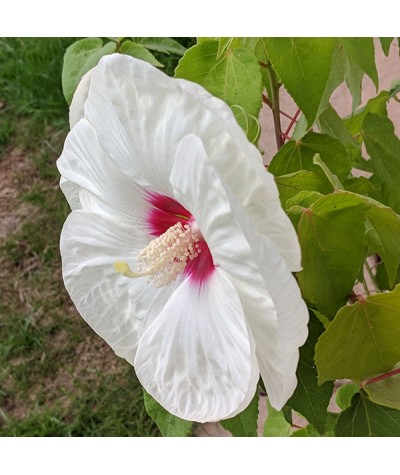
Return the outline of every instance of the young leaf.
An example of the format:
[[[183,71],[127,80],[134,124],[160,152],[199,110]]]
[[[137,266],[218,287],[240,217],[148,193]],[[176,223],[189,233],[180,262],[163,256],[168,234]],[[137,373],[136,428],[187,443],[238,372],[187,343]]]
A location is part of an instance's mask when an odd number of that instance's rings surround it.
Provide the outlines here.
[[[378,294],[370,296],[349,306],[341,308],[324,334],[320,337],[316,346],[315,361],[318,369],[319,383],[331,380],[344,378],[359,381],[377,374],[389,371],[400,359],[400,284],[391,292]]]
[[[368,244],[381,258],[387,270],[389,279],[389,288],[393,286],[397,275],[400,263],[400,218],[391,208],[371,204],[370,208],[367,211],[367,217],[366,228],[367,226],[366,240]]]
[[[296,172],[300,170],[307,170],[314,173],[320,177],[325,184],[325,188],[324,192],[332,192],[332,187],[321,168],[313,163],[314,154],[319,153],[321,158],[331,171],[341,179],[345,179],[351,170],[351,163],[344,146],[339,142],[333,138],[327,135],[310,132],[299,141],[289,141],[282,147],[272,160],[268,170],[275,176],[285,175]]]
[[[370,77],[377,89],[379,84],[378,75],[375,62],[375,54],[373,38],[371,37],[355,37],[351,38],[347,37],[348,38],[338,38],[339,42],[343,47],[346,54],[353,63],[354,63],[364,72]]]
[[[346,84],[352,96],[352,112],[361,104],[361,100],[362,80],[364,76],[364,72],[350,57],[343,53],[344,71],[344,75]]]
[[[240,124],[244,128],[251,141],[259,130],[258,117],[261,106],[261,100],[262,78],[257,58],[249,49],[241,47],[233,50],[228,49],[218,60],[219,41],[204,41],[188,49],[181,59],[175,72],[175,76],[199,83],[212,94],[224,100],[232,109]]]
[[[374,378],[372,379],[377,379],[365,385],[364,388],[368,395],[370,400],[378,404],[388,407],[400,410],[400,370],[399,372],[400,364],[397,364],[392,371],[388,373],[384,379]]]
[[[306,343],[300,350],[300,358],[297,373],[298,384],[294,393],[287,403],[287,406],[298,412],[306,418],[317,430],[322,435],[325,431],[326,427],[327,409],[333,390],[333,382],[327,382],[322,385],[318,386],[317,375],[317,371],[314,362],[314,347],[319,337],[324,331],[324,327],[315,316],[311,312],[309,323],[309,336]]]
[[[163,67],[163,65],[143,46],[139,44],[135,43],[131,41],[126,41],[121,44],[120,53],[128,55],[145,61],[157,67]]]
[[[132,38],[133,42],[140,44],[145,48],[148,49],[166,54],[175,54],[181,56],[186,52],[186,48],[176,41],[171,38],[165,37],[139,37],[135,38]]]
[[[304,208],[298,226],[299,238],[303,257],[302,261],[303,269],[298,275],[299,283],[304,297],[328,318],[332,318],[340,307],[345,305],[356,279],[364,257],[365,210],[367,205],[356,195],[344,192],[324,196],[307,208]]]
[[[305,170],[301,170],[296,172],[285,175],[279,176],[275,178],[279,191],[280,198],[283,206],[285,207],[288,200],[302,191],[315,191],[322,193],[330,192],[330,187],[328,187],[322,178],[313,172]]]
[[[339,387],[339,388],[336,394],[336,402],[340,409],[344,410],[350,407],[352,398],[355,394],[359,392],[360,388],[357,384],[353,383],[349,383]]]
[[[83,75],[95,66],[103,56],[114,53],[117,47],[116,43],[112,41],[107,43],[103,46],[103,41],[99,38],[87,38],[77,41],[68,47],[64,56],[64,61],[62,73],[62,87],[64,96],[68,104],[70,104],[74,93]]]
[[[385,56],[388,56],[389,54],[391,44],[394,38],[385,37],[381,37],[380,40],[381,46]]]
[[[274,70],[277,74],[288,92],[305,115],[309,127],[311,127],[316,119],[320,104],[324,97],[325,88],[330,74],[335,43],[334,38],[265,38],[264,41],[268,57]]]
[[[335,436],[340,437],[396,437],[400,436],[400,411],[388,408],[375,404],[369,400],[365,393],[361,392],[356,394],[353,398],[350,407],[340,414],[334,430]]]
[[[231,432],[233,436],[240,437],[257,437],[258,417],[258,404],[259,398],[257,393],[247,408],[239,414],[232,418],[220,421],[220,424],[227,430]]]
[[[393,124],[388,118],[369,113],[365,118],[362,128],[362,134],[366,147],[367,151],[371,158],[370,162],[374,174],[373,178],[373,182],[381,185],[382,202],[391,207],[398,213],[400,213],[400,189],[399,185],[400,167],[400,139],[395,135]]]
[[[344,122],[333,107],[329,104],[322,114],[318,118],[317,124],[321,133],[328,135],[338,140],[341,144],[345,146],[347,153],[351,160],[353,162],[361,157],[361,150],[360,146],[355,139],[351,136],[344,123]]]
[[[268,414],[267,418],[264,424],[264,428],[263,433],[264,437],[286,437],[290,436],[291,430],[291,426],[286,420],[282,412],[276,410],[270,405],[267,399]]]
[[[164,437],[185,437],[191,434],[193,423],[189,421],[183,420],[171,414],[165,409],[153,398],[144,389],[144,402],[146,410],[150,417],[152,418],[159,428]]]

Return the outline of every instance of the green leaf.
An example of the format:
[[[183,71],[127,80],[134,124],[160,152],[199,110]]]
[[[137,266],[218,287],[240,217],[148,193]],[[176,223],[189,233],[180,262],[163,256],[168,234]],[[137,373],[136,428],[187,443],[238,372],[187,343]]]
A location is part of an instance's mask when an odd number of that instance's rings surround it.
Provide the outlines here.
[[[370,77],[377,89],[379,85],[378,75],[375,62],[375,54],[373,38],[371,37],[359,37],[355,38],[339,38],[338,41],[343,47],[346,54],[350,60],[354,63],[365,73]]]
[[[303,428],[292,433],[291,437],[322,437],[320,436],[329,437],[334,437],[334,427],[336,423],[338,418],[338,414],[327,413],[327,417],[326,430],[322,435],[310,424]]]
[[[329,75],[321,101],[317,115],[317,118],[324,111],[329,104],[329,100],[331,96],[334,91],[344,80],[344,71],[342,51],[339,44],[336,41],[333,49],[332,62]]]
[[[365,209],[367,205],[356,195],[345,192],[339,192],[322,197],[308,208],[304,208],[298,226],[298,232],[303,256],[302,260],[303,270],[298,275],[299,283],[304,297],[328,318],[332,318],[340,307],[345,305],[356,279],[364,258]]]
[[[340,386],[336,394],[336,402],[340,409],[344,410],[350,407],[352,398],[354,395],[360,391],[360,387],[354,383],[350,383]]]
[[[220,421],[220,424],[227,430],[231,432],[233,436],[240,437],[257,437],[258,419],[258,404],[259,398],[257,393],[247,408],[239,414],[232,418]]]
[[[344,181],[344,188],[348,191],[362,195],[368,196],[374,193],[375,189],[374,185],[367,178],[363,176],[357,177],[350,177]]]
[[[388,57],[389,53],[391,44],[394,38],[384,37],[380,37],[380,41],[382,49],[386,57],[387,55]]]
[[[64,61],[62,73],[62,87],[64,96],[68,104],[70,104],[74,93],[83,75],[96,66],[100,59],[105,55],[114,53],[117,47],[116,43],[112,41],[107,43],[103,46],[103,41],[99,38],[87,38],[78,41],[68,47],[64,56]]]
[[[344,145],[349,156],[352,162],[361,157],[361,150],[360,146],[349,133],[344,122],[333,107],[329,104],[322,114],[318,118],[317,124],[321,133],[328,135],[336,139]]]
[[[145,47],[141,45],[128,40],[122,44],[120,49],[120,53],[128,55],[145,61],[157,67],[164,67]]]
[[[327,410],[333,390],[333,383],[327,382],[322,385],[318,386],[317,375],[317,371],[314,362],[314,347],[319,337],[324,331],[324,327],[314,315],[310,312],[309,331],[309,335],[305,344],[300,350],[300,358],[297,373],[298,384],[294,393],[287,403],[287,405],[305,417],[317,430],[321,434],[325,433],[326,426]]]
[[[264,437],[286,437],[290,436],[291,432],[291,426],[286,420],[282,412],[276,410],[270,405],[267,399],[268,415],[264,425],[263,433]]]
[[[349,306],[341,308],[328,328],[317,342],[315,361],[317,365],[320,383],[330,380],[339,379],[351,379],[357,382],[375,375],[389,371],[400,359],[400,284],[393,291],[370,296]]]
[[[325,100],[324,93],[330,74],[335,43],[334,38],[264,38],[268,58],[272,64],[273,68],[288,92],[302,111],[307,119],[308,127],[312,126],[317,117],[318,110],[323,99]]]
[[[380,256],[384,263],[389,276],[389,288],[393,286],[397,275],[400,263],[400,217],[389,208],[383,206],[371,205],[367,212],[367,227],[366,240],[369,246]]]
[[[343,123],[349,132],[353,137],[357,137],[357,141],[361,142],[362,139],[361,134],[363,122],[365,118],[368,113],[373,113],[382,117],[387,117],[387,112],[386,103],[391,99],[392,95],[386,91],[381,91],[379,95],[369,100],[365,106],[357,111],[351,116],[343,119]]]
[[[228,52],[238,48],[241,46],[241,42],[240,42],[239,38],[233,37],[221,37],[219,41],[219,43],[217,55],[217,60],[219,60],[220,59],[222,55],[227,54]]]
[[[400,141],[394,132],[394,128],[393,124],[388,118],[379,116],[375,114],[367,114],[363,123],[362,130],[362,134],[368,154],[371,158],[371,167],[374,174],[372,182],[380,185],[382,202],[391,207],[398,213],[400,213],[400,188],[399,184],[400,168]]]
[[[364,76],[364,71],[348,56],[345,53],[343,58],[344,66],[344,75],[346,84],[349,89],[352,96],[352,112],[361,104],[361,100],[362,80]]]
[[[393,375],[377,381],[366,384],[364,388],[368,395],[370,400],[378,404],[395,409],[400,410],[400,372],[393,371]],[[399,362],[393,369],[396,370],[400,368]]]
[[[400,411],[388,408],[375,404],[369,400],[365,393],[361,391],[361,394],[357,394],[353,397],[352,402],[350,407],[340,414],[335,429],[335,436],[340,437],[396,437],[400,436]]]
[[[246,48],[228,49],[218,60],[219,41],[204,41],[188,49],[176,68],[175,76],[199,83],[213,95],[225,101],[232,109],[240,124],[246,132],[251,142],[259,131],[258,116],[262,104],[261,100],[262,78],[258,61],[254,54]]]
[[[291,140],[284,145],[273,158],[269,166],[268,170],[276,177],[297,172],[300,170],[307,170],[314,173],[320,177],[325,185],[324,193],[332,192],[332,187],[321,168],[313,163],[313,159],[316,153],[320,154],[321,158],[331,171],[341,179],[345,179],[351,170],[351,163],[344,146],[339,142],[333,138],[327,135],[310,132],[299,141]]]
[[[144,48],[166,54],[175,54],[181,56],[186,52],[186,48],[176,41],[171,38],[165,37],[137,37],[132,39],[134,43],[141,44]]]
[[[288,200],[302,191],[316,191],[323,194],[330,191],[321,177],[314,173],[306,170],[301,170],[297,172],[275,177],[275,180],[279,190],[280,197],[283,207],[285,207]]]
[[[193,423],[189,421],[183,420],[171,414],[165,409],[149,394],[144,389],[144,402],[146,410],[150,417],[152,418],[159,428],[164,437],[185,437],[191,434]]]

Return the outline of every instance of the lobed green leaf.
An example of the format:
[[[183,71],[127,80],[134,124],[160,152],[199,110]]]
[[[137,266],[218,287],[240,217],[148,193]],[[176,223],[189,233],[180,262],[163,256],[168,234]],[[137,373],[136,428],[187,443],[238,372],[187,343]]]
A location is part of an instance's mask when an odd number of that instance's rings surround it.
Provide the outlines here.
[[[117,44],[112,41],[103,45],[103,41],[99,38],[87,38],[77,41],[68,48],[64,56],[64,61],[62,73],[62,87],[64,96],[68,104],[70,104],[74,93],[83,75],[96,66],[99,61],[103,56],[114,53],[117,48]]]
[[[390,371],[400,359],[400,284],[393,291],[370,296],[349,306],[341,308],[324,334],[320,337],[316,346],[315,360],[318,370],[320,384],[329,380],[346,378],[359,381],[377,374]]]
[[[334,430],[335,436],[342,437],[396,437],[400,436],[400,411],[381,406],[370,401],[365,393],[361,392],[356,394],[352,399],[351,406],[340,414]]]
[[[146,410],[150,417],[152,418],[159,428],[164,437],[184,437],[189,436],[192,430],[193,423],[189,421],[183,420],[171,414],[165,409],[149,394],[144,389],[144,402]]]
[[[240,437],[257,437],[258,419],[258,404],[259,398],[257,393],[252,400],[247,408],[239,414],[232,418],[220,421],[220,424],[227,430],[231,432],[233,436]]]
[[[321,434],[325,433],[326,427],[327,410],[333,390],[333,382],[327,382],[321,385],[318,385],[317,371],[314,362],[314,347],[319,337],[324,331],[324,327],[318,319],[310,311],[309,330],[309,335],[305,344],[300,350],[300,356],[297,374],[298,384],[294,393],[287,403],[287,406],[298,412],[306,418],[317,430]]]

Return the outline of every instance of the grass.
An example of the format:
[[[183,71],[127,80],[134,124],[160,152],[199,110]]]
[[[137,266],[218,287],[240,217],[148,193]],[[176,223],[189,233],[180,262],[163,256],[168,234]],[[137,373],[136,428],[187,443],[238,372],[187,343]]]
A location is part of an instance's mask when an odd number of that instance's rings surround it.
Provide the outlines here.
[[[59,177],[55,162],[61,151],[68,128],[68,109],[61,92],[61,71],[63,54],[73,38],[2,38],[0,42],[0,215],[6,231],[0,239],[0,436],[158,436],[160,432],[144,410],[142,391],[131,366],[116,355],[86,324],[77,313],[63,286],[58,243],[61,228],[70,210],[58,186]]]

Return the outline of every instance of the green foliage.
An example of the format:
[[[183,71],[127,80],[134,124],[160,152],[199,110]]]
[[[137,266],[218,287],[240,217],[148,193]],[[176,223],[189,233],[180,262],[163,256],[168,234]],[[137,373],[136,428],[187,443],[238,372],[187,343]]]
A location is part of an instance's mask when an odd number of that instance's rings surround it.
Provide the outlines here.
[[[345,192],[327,195],[315,202],[308,208],[304,208],[298,225],[298,230],[303,259],[302,258],[303,271],[298,274],[298,278],[304,297],[326,316],[331,319],[340,307],[345,304],[357,277],[364,255],[365,204],[355,195]]]
[[[326,430],[322,435],[310,424],[305,427],[301,429],[297,430],[291,434],[291,437],[334,437],[334,428],[338,418],[338,414],[328,412],[326,416]]]
[[[370,382],[364,385],[364,390],[368,395],[370,400],[378,404],[395,409],[400,410],[400,362],[391,371],[384,375],[385,377],[381,379],[377,378],[373,378]]]
[[[287,406],[298,412],[306,418],[317,430],[322,435],[325,431],[326,427],[327,409],[333,390],[333,382],[326,382],[318,387],[317,372],[314,362],[314,348],[319,336],[323,333],[324,327],[315,316],[311,312],[309,324],[309,335],[306,343],[300,350],[300,359],[297,373],[298,385],[293,395],[287,403]]]
[[[168,55],[172,54],[181,56],[185,53],[186,49],[182,44],[171,38],[165,37],[140,37],[136,38],[132,38],[132,41],[143,46],[144,48],[162,53]],[[181,40],[185,38],[181,38]]]
[[[254,54],[246,48],[227,49],[220,51],[219,41],[214,41],[207,40],[200,43],[186,51],[175,71],[175,76],[199,83],[212,94],[217,97],[224,100],[232,109],[233,113],[251,141],[256,140],[259,132],[258,117],[261,106],[261,97],[262,79],[259,64]]]
[[[221,425],[227,430],[231,432],[233,436],[240,437],[257,437],[258,417],[258,404],[259,398],[257,392],[247,408],[245,409],[239,414],[232,418],[221,421]]]
[[[400,327],[399,323],[400,313],[400,284],[393,291],[370,296],[349,306],[341,308],[324,334],[320,337],[316,346],[315,360],[317,365],[320,384],[328,380],[346,378],[360,381],[373,375],[390,371],[400,359]]]
[[[385,266],[388,274],[389,288],[394,285],[398,272],[400,261],[400,217],[390,208],[379,205],[372,204],[367,212],[366,231],[366,240],[371,249],[379,255]]]
[[[321,178],[320,176],[313,172],[306,170],[302,170],[284,175],[276,176],[275,178],[279,191],[280,197],[283,207],[290,208],[287,204],[289,200],[299,193],[305,190],[310,191],[315,191],[319,193],[323,193],[327,191],[326,181]],[[291,202],[290,206],[294,205]]]
[[[391,44],[394,38],[385,37],[381,37],[380,40],[381,46],[384,53],[387,57],[389,54],[389,52]]]
[[[336,394],[336,402],[340,409],[344,410],[351,406],[351,401],[354,395],[359,392],[360,388],[357,384],[353,383],[349,383],[339,387],[339,388]]]
[[[281,81],[305,116],[309,127],[315,122],[330,73],[335,42],[334,38],[265,38],[265,45],[268,58]]]
[[[390,207],[399,214],[400,212],[400,190],[398,177],[400,176],[400,139],[395,135],[393,123],[386,117],[381,117],[375,114],[369,113],[364,119],[361,133],[368,153],[371,158],[371,167],[373,174],[373,182],[379,189],[379,196],[382,202]]]
[[[147,412],[157,425],[164,437],[185,437],[191,434],[193,423],[189,421],[183,420],[171,414],[165,409],[149,394],[144,389],[144,402]]]
[[[120,53],[129,55],[134,57],[148,62],[154,66],[159,67],[163,67],[163,65],[143,46],[141,44],[135,43],[129,40],[124,42],[123,42],[120,48]]]
[[[64,57],[64,65],[62,75],[62,87],[65,98],[68,104],[70,104],[74,93],[81,79],[88,71],[94,67],[103,56],[116,52],[117,48],[117,44],[112,41],[108,42],[103,45],[103,41],[99,38],[87,38],[78,41],[71,45],[67,50]]]
[[[335,436],[346,437],[396,437],[400,436],[400,412],[395,410],[378,405],[370,401],[364,392],[356,394],[353,398],[350,407],[340,414],[338,421],[335,427]]]
[[[263,433],[264,437],[286,437],[290,436],[291,432],[291,426],[286,420],[284,415],[282,411],[278,411],[271,406],[267,399],[268,415],[264,425]]]
[[[337,140],[327,135],[310,132],[300,140],[287,142],[274,157],[269,167],[269,171],[277,177],[283,175],[294,173],[300,170],[307,170],[316,174],[324,184],[324,190],[317,190],[327,193],[332,192],[332,186],[321,169],[313,161],[315,154],[319,153],[322,159],[334,174],[343,179],[349,174],[351,167],[351,163],[344,146]]]

